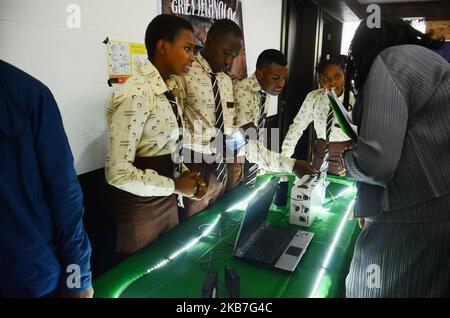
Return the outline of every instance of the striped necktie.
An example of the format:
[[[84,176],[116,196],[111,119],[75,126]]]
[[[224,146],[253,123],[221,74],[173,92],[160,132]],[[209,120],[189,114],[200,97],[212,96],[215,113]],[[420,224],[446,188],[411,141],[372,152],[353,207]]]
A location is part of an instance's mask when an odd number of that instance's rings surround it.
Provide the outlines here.
[[[331,131],[333,124],[334,115],[333,112],[332,108],[330,107],[328,112],[326,124],[326,141],[325,148],[324,157],[322,165],[320,169],[321,172],[326,172],[328,169],[329,149]]]
[[[177,154],[176,161],[179,164],[176,164],[175,171],[177,175],[175,176],[177,179],[182,172],[183,154],[183,126],[182,119],[178,111],[178,105],[176,101],[176,99],[172,92],[168,91],[164,93],[172,107],[172,109],[177,121],[179,131],[179,135],[176,144],[176,150]]]
[[[264,127],[266,118],[265,105],[266,100],[267,96],[267,93],[261,90],[259,93],[260,97],[259,113],[258,122],[257,132],[258,136],[258,142],[264,143]],[[249,189],[255,186],[258,173],[260,170],[256,163],[252,163],[246,162],[245,172],[246,176],[245,180],[245,184]]]
[[[258,141],[262,143],[264,142],[264,129],[267,112],[266,114],[265,109],[265,104],[267,97],[267,93],[261,90],[259,93],[260,95],[260,103],[258,125]]]
[[[217,129],[217,133],[213,141],[224,140],[225,136],[224,131],[224,124],[222,104],[220,93],[215,73],[210,73],[215,105],[215,118],[216,116],[215,126]],[[215,162],[216,166],[215,169],[218,182],[222,184],[226,177],[227,173],[226,166],[223,153],[224,151],[224,144],[220,145],[216,145],[216,154]],[[222,138],[218,138],[219,134],[222,134]]]

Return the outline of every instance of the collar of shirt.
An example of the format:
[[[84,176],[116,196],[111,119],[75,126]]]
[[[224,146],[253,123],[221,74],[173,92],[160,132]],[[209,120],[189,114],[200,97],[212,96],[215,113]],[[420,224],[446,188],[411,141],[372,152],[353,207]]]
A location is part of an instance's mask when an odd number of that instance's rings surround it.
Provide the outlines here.
[[[186,95],[184,90],[180,89],[177,83],[175,76],[170,76],[172,77],[168,79],[166,83],[167,87],[177,98],[181,98],[182,99],[186,98]]]
[[[228,76],[227,74],[221,71],[216,73],[213,71],[209,63],[203,56],[200,52],[195,56],[196,60],[200,65],[208,74],[210,76],[211,73],[215,73],[217,77],[218,76],[221,74]]]
[[[327,109],[328,110],[330,106],[329,99],[326,90],[322,88],[319,88],[309,93],[312,94],[313,108]],[[343,102],[344,94],[337,98],[342,102]]]
[[[266,97],[264,105],[264,113],[267,113],[267,107],[270,97],[268,93],[263,90],[256,76],[255,72],[249,79],[249,83],[251,91],[256,94],[257,94],[258,98],[258,103],[255,107],[255,111],[258,119],[256,120],[259,120],[260,110],[260,105],[262,97],[261,97],[260,93],[261,91],[265,93]]]
[[[162,78],[159,72],[153,64],[148,60],[147,60],[145,64],[141,67],[140,71],[147,77],[150,84],[155,95],[159,95],[163,94],[169,90],[176,88],[176,83],[171,77],[166,84]]]
[[[204,58],[200,52],[195,56],[196,60],[205,71],[209,74],[213,73],[212,69],[208,61]]]
[[[326,89],[322,88],[321,88],[317,90],[317,94],[327,98],[328,100],[328,97]],[[338,99],[342,102],[344,98],[344,93],[342,93],[341,96],[338,97]]]
[[[141,66],[140,70],[143,74],[149,78],[149,81],[155,94],[158,95],[164,94],[167,91],[171,91],[176,97],[181,98],[186,98],[183,90],[179,89],[179,87],[173,74],[165,83],[160,74],[156,68],[148,59],[145,64]]]
[[[250,89],[254,92],[258,92],[262,90],[262,89],[258,80],[256,76],[256,73],[254,73],[250,78],[249,76],[249,81]]]

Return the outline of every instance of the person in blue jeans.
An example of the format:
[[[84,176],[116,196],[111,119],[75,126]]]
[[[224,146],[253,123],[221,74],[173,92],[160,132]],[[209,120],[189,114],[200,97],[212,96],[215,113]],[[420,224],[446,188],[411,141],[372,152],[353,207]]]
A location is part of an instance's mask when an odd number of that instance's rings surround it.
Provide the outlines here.
[[[44,84],[10,64],[0,60],[0,274],[0,297],[66,297],[85,298],[93,296],[90,265],[91,246],[82,221],[83,211],[83,200],[82,193],[73,164],[73,158],[56,101],[50,91]]]

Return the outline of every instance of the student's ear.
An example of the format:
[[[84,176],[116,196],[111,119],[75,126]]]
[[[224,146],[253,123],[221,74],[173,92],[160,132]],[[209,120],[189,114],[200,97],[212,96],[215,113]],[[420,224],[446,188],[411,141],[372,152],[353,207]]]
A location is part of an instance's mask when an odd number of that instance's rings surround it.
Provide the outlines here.
[[[162,39],[158,40],[158,41],[156,45],[156,49],[158,53],[159,52],[161,55],[165,55],[167,50],[166,43],[166,41]]]
[[[261,81],[263,76],[262,71],[260,69],[256,69],[255,74],[258,81]]]

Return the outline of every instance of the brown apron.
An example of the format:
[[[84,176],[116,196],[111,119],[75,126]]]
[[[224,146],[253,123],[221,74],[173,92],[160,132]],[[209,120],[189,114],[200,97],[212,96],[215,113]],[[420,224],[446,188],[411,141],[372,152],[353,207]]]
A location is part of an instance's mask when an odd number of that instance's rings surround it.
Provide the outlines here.
[[[230,163],[231,162],[227,162],[227,180],[225,193],[226,193],[232,190],[240,184],[244,179],[244,171],[245,157],[234,157],[234,162]]]
[[[131,254],[145,247],[158,238],[160,234],[173,228],[179,223],[178,210],[176,195],[165,196],[141,197],[119,189],[114,188],[113,196],[114,200],[113,209],[113,213],[117,231],[116,253],[123,254]],[[158,174],[173,179],[174,165],[170,155],[155,157],[137,157],[134,162],[134,166],[142,170],[149,169],[155,170]]]
[[[328,173],[335,175],[341,175],[345,170],[342,164],[342,153],[344,149],[352,145],[352,141],[346,141],[344,142],[330,142],[329,147],[329,160]],[[317,139],[314,144],[312,165],[314,169],[319,170],[322,164],[324,158],[325,152],[326,141],[323,139]]]
[[[218,182],[214,165],[204,162],[202,153],[197,153],[185,148],[185,154],[184,159],[188,158],[193,159],[188,161],[194,162],[194,158],[198,159],[202,158],[202,163],[190,163],[184,162],[190,171],[199,171],[206,184],[206,194],[201,200],[197,201],[186,198],[183,198],[184,202],[184,209],[181,209],[180,218],[183,220],[192,216],[206,209],[209,205],[213,203],[224,194],[227,182],[227,177],[222,184]]]

